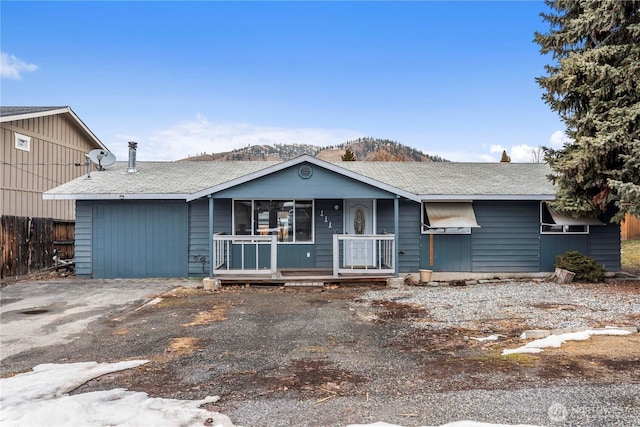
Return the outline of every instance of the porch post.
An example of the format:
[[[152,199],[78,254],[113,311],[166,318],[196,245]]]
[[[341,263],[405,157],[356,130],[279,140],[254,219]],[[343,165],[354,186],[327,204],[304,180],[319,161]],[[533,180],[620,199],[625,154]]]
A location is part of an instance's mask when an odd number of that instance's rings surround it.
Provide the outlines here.
[[[394,202],[394,263],[395,277],[399,277],[399,200],[400,196],[396,195]]]
[[[271,264],[271,277],[275,279],[277,276],[277,246],[278,248],[277,240],[277,236],[272,234],[271,239],[271,256],[270,260]],[[256,267],[258,262],[258,257],[256,253]],[[258,245],[255,246],[258,248]]]
[[[333,276],[334,278],[338,278],[339,274],[339,245],[338,234],[333,234],[333,256],[332,254],[333,262]]]
[[[214,200],[211,195],[208,196],[209,204],[209,211],[208,209],[209,217],[209,278],[213,278],[214,274],[214,270],[213,249],[214,241],[213,243],[214,225]]]

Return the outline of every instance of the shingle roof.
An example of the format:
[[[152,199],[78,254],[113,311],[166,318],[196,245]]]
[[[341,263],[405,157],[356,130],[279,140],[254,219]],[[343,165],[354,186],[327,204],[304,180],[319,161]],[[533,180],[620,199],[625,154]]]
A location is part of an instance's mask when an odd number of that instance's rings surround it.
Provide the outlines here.
[[[460,198],[466,196],[473,199],[510,198],[549,199],[555,194],[555,188],[546,177],[550,172],[548,165],[529,163],[452,163],[418,162],[344,162],[328,163],[313,159],[319,166],[326,165],[338,173],[342,172],[371,185],[378,185],[415,195],[415,199]],[[120,195],[135,195],[140,198],[163,198],[188,199],[195,193],[206,191],[252,174],[269,173],[271,169],[282,166],[283,162],[247,161],[182,161],[178,162],[138,162],[136,175],[127,173],[127,162],[117,162],[103,171],[92,171],[90,180],[84,176],[45,192],[45,198],[99,199],[104,198],[116,198]]]
[[[102,171],[92,171],[89,178],[85,175],[46,192],[52,195],[94,195],[99,196],[116,195],[137,195],[164,196],[161,198],[184,198],[188,195],[206,188],[213,187],[233,179],[258,171],[278,162],[250,161],[221,161],[201,162],[183,161],[179,162],[138,162],[136,168],[138,172],[133,174],[127,172],[128,162],[117,162]]]
[[[460,163],[438,162],[340,162],[336,165],[370,178],[382,181],[393,186],[421,196],[454,195],[542,195],[556,194],[553,184],[546,178],[551,171],[547,164],[522,163]]]
[[[65,109],[69,107],[65,106],[53,106],[49,107],[39,106],[2,106],[0,109],[0,117],[15,116],[23,115],[28,114],[40,113],[49,111]]]

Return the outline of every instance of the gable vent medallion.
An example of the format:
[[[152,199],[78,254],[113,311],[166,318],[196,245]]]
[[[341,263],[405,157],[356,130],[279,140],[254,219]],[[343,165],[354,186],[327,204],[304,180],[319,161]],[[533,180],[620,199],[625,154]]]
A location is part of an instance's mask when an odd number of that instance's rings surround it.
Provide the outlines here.
[[[308,165],[302,165],[298,170],[298,172],[299,176],[303,179],[307,179],[311,177],[313,172],[313,169]]]

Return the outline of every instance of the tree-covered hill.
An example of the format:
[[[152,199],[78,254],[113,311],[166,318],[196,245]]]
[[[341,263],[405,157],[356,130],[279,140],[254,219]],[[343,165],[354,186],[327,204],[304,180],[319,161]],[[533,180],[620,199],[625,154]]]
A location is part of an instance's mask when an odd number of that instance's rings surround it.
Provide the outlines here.
[[[348,147],[355,155],[357,160],[364,161],[407,161],[430,162],[443,162],[448,161],[438,156],[426,154],[419,150],[387,139],[369,138],[359,138],[359,139],[328,147],[323,147],[306,144],[290,144],[256,145],[221,153],[203,153],[183,159],[190,161],[231,160],[286,160],[306,154],[328,161],[339,161]]]

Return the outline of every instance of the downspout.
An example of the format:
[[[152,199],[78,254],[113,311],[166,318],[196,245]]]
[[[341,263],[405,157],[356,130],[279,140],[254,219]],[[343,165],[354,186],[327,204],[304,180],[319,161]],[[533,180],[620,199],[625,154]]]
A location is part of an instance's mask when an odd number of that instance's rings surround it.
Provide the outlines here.
[[[395,241],[394,248],[395,266],[394,264],[395,273],[395,277],[399,277],[399,200],[400,196],[396,194],[396,198],[394,200],[394,239]]]
[[[209,266],[210,264],[209,271],[209,278],[213,279],[214,275],[214,271],[213,263],[214,265],[213,254],[213,245],[214,223],[214,200],[211,194],[208,196],[209,204],[209,211],[208,209],[209,217]]]

